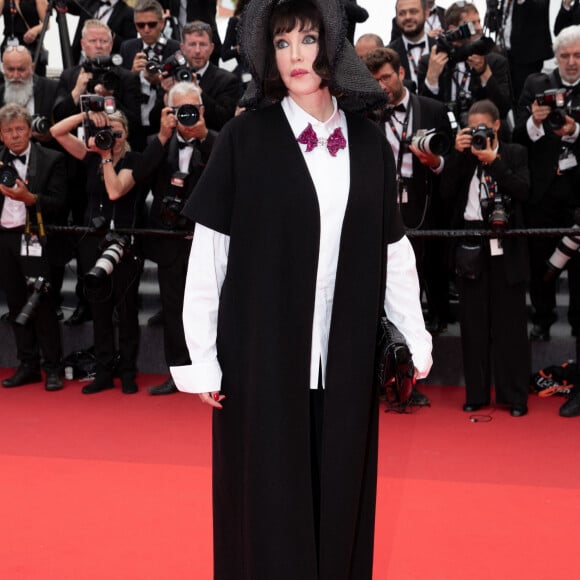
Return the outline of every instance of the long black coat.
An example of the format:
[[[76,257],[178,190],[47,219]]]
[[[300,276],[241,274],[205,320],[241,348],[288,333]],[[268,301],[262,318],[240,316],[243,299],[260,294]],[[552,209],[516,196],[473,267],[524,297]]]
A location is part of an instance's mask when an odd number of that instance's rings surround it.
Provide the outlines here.
[[[312,498],[309,420],[309,380],[315,289],[319,247],[320,219],[316,193],[303,156],[279,104],[237,117],[223,128],[208,164],[184,212],[195,221],[230,236],[228,267],[220,298],[217,345],[223,375],[222,390],[227,397],[223,411],[213,412],[213,473],[215,580],[371,580],[372,566],[377,450],[377,410],[373,373],[377,321],[383,304],[387,245],[404,235],[394,193],[394,162],[383,135],[365,119],[347,114],[351,177],[350,193],[342,230],[329,344],[322,440],[320,549],[318,571]]]

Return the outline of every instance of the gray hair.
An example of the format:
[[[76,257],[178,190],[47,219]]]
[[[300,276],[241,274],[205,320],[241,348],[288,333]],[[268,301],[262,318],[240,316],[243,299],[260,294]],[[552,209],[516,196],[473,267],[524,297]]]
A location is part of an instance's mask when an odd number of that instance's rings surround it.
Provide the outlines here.
[[[0,127],[5,123],[9,123],[15,120],[20,119],[24,119],[28,126],[31,127],[32,123],[32,117],[30,113],[27,108],[23,106],[16,103],[9,103],[0,108]]]
[[[191,94],[194,94],[198,96],[200,106],[203,102],[202,99],[201,90],[195,83],[191,82],[187,82],[183,81],[175,84],[170,90],[168,94],[168,101],[167,99],[168,106],[173,106],[173,100],[174,96],[183,96]]]
[[[151,12],[155,13],[157,17],[160,21],[163,20],[163,6],[156,0],[139,0],[134,8],[134,13],[140,13]]]
[[[561,31],[556,37],[553,44],[553,50],[556,55],[563,48],[575,43],[580,43],[580,25],[572,25],[561,30]]]

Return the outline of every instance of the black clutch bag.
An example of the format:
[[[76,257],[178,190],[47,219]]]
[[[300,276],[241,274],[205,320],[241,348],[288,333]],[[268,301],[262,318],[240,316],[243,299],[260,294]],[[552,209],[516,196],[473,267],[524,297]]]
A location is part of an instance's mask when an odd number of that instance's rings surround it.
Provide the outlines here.
[[[395,410],[404,410],[409,403],[413,387],[415,383],[412,355],[403,335],[398,328],[384,315],[380,320],[377,341],[376,377],[380,394],[384,397],[387,404]]]

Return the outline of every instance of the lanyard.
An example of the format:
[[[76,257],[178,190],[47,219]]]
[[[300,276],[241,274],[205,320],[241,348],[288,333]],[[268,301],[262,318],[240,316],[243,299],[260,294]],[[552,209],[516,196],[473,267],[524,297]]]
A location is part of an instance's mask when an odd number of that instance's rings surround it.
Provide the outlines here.
[[[403,150],[406,144],[411,107],[411,100],[409,100],[404,120],[401,124],[402,125],[401,134],[398,133],[396,127],[393,122],[393,118],[399,122],[395,116],[395,111],[388,120],[389,125],[399,144],[399,147],[397,159],[397,165],[396,169],[398,178],[401,178],[401,173],[403,154]]]

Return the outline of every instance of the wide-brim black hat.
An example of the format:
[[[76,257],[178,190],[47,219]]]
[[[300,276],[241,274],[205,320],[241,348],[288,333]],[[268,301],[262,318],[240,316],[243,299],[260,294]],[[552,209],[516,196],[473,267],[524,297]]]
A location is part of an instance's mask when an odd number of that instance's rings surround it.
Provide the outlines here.
[[[332,76],[330,83],[330,89],[337,98],[342,109],[352,111],[362,111],[376,108],[387,102],[387,97],[346,38],[347,22],[342,0],[309,0],[320,12],[324,28],[327,55],[331,66]],[[246,107],[258,106],[265,97],[263,88],[265,73],[268,44],[272,41],[269,37],[269,26],[271,13],[278,4],[293,0],[251,0],[244,10],[241,21],[239,37],[241,54],[252,71],[253,79],[239,104]]]

